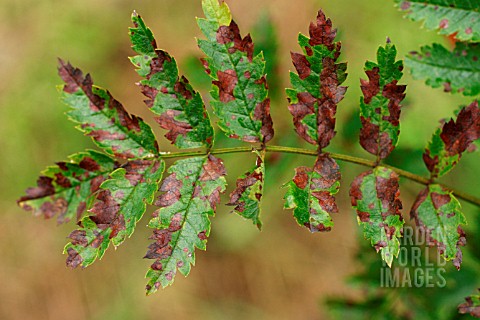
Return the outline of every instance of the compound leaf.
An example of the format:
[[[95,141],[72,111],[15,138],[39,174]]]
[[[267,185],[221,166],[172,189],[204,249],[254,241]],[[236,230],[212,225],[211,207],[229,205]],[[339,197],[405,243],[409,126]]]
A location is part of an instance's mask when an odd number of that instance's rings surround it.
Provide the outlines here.
[[[228,205],[235,206],[234,211],[241,216],[252,221],[260,230],[262,226],[262,223],[260,219],[261,209],[260,204],[263,193],[265,170],[264,160],[265,156],[265,151],[260,152],[256,150],[257,159],[255,167],[237,179],[235,190],[230,195],[230,201]]]
[[[330,231],[334,224],[330,214],[339,212],[338,211],[334,196],[339,190],[341,176],[339,166],[328,154],[325,153],[318,156],[313,169],[308,167],[299,167],[295,169],[295,175],[293,179],[285,185],[288,189],[284,198],[285,202],[284,208],[289,209],[293,209],[294,216],[299,225],[307,227],[311,232],[324,231]]]
[[[32,211],[35,216],[42,215],[46,218],[51,218],[57,215],[57,220],[58,224],[67,222],[73,219],[79,220],[82,214],[92,205],[94,198],[92,195],[98,190],[100,185],[119,164],[109,157],[95,151],[88,151],[75,154],[70,156],[68,162],[59,162],[54,166],[48,167],[42,174],[37,183],[37,187],[26,189],[26,195],[18,199],[18,204],[25,210]]]
[[[439,253],[447,260],[452,260],[455,267],[459,270],[462,260],[462,254],[460,247],[466,244],[465,234],[461,226],[467,223],[464,215],[461,211],[461,206],[457,199],[454,197],[450,191],[439,185],[435,184],[431,184],[419,194],[411,210],[411,217],[415,220],[416,224],[424,233],[426,237],[426,242],[431,246],[437,246]]]
[[[145,257],[149,259],[156,259],[145,276],[150,279],[146,288],[148,294],[155,293],[160,287],[165,287],[172,284],[178,269],[185,277],[189,274],[191,267],[195,262],[195,247],[206,250],[206,240],[210,233],[210,223],[209,216],[215,215],[216,205],[220,199],[220,194],[224,192],[226,187],[225,168],[222,161],[211,155],[201,157],[194,157],[177,161],[168,170],[170,175],[165,179],[160,189],[162,193],[154,204],[160,207],[154,214],[154,218],[150,222],[148,226],[155,229],[152,238],[155,242],[151,244]]]
[[[180,148],[195,148],[205,146],[209,148],[213,142],[213,129],[203,101],[199,93],[195,91],[184,76],[180,77],[175,59],[166,52],[158,49],[156,42],[150,29],[145,24],[140,16],[135,13],[131,16],[135,28],[130,28],[130,37],[134,50],[139,54],[129,60],[137,67],[139,75],[146,78],[139,83],[142,93],[148,98],[145,102],[152,112],[159,116],[155,119],[163,129],[169,130],[165,137]]]
[[[402,230],[404,223],[403,217],[400,212],[402,205],[400,198],[399,181],[399,175],[390,169],[379,166],[363,173],[354,180],[351,186],[350,193],[352,205],[356,210],[358,223],[362,226],[365,238],[371,241],[371,245],[375,248],[377,252],[381,251],[382,258],[390,267],[394,257],[398,257],[400,250],[400,243],[398,238],[402,236]]]
[[[59,74],[65,83],[63,87],[62,98],[63,102],[72,108],[66,113],[72,121],[81,124],[76,127],[86,135],[91,136],[96,144],[108,153],[120,158],[126,159],[151,157],[158,154],[158,146],[151,128],[141,118],[128,114],[120,102],[114,99],[108,91],[95,86],[89,74],[84,77],[82,71],[59,59]]]
[[[274,133],[272,120],[270,114],[270,101],[268,95],[265,71],[265,62],[262,53],[254,56],[254,45],[250,36],[241,37],[238,26],[231,18],[230,10],[224,1],[220,4],[217,0],[203,0],[202,5],[206,18],[197,19],[198,24],[206,39],[198,41],[198,45],[207,57],[203,61],[207,73],[211,76],[213,87],[211,93],[212,99],[211,104],[219,120],[218,126],[230,137],[252,143],[257,142],[265,143],[272,139]]]
[[[463,107],[458,114],[456,121],[452,119],[444,124],[442,128],[437,130],[433,136],[431,141],[428,145],[423,156],[424,161],[433,178],[439,177],[450,171],[459,161],[463,153],[471,147],[473,142],[480,138],[480,111],[477,100],[467,107]]]
[[[379,47],[377,54],[378,63],[368,61],[365,65],[365,71],[368,77],[368,80],[361,79],[361,87],[363,94],[360,103],[360,112],[362,127],[360,133],[360,144],[367,151],[374,155],[379,159],[384,159],[392,152],[398,143],[399,133],[399,122],[401,110],[400,102],[405,98],[406,85],[396,85],[402,76],[403,65],[403,61],[395,61],[397,52],[396,47],[388,42],[385,47]]]
[[[479,318],[480,318],[480,295],[476,294],[478,295],[472,295],[465,298],[466,302],[458,306],[459,313],[464,314],[469,314],[474,317]]]
[[[336,29],[333,29],[331,20],[326,18],[324,14],[320,9],[317,16],[316,24],[311,23],[309,30],[310,39],[303,34],[299,34],[298,42],[304,53],[291,53],[292,60],[298,74],[290,72],[290,80],[293,88],[286,91],[289,102],[289,110],[293,117],[295,131],[305,140],[324,149],[335,135],[335,128],[337,105],[343,98],[347,88],[340,86],[346,78],[346,63],[337,63],[341,47],[341,42],[334,42],[336,35]]]
[[[72,232],[69,236],[71,242],[65,246],[64,253],[68,254],[66,265],[73,268],[78,266],[87,267],[97,259],[101,259],[111,242],[117,248],[123,241],[133,233],[137,222],[141,219],[146,209],[146,204],[152,204],[155,193],[161,180],[165,165],[163,160],[134,160],[127,163],[110,174],[110,178],[102,183],[100,187],[102,191],[98,194],[96,203],[90,211],[93,215],[83,218],[79,224],[80,228]]]
[[[396,0],[398,6],[402,11],[406,12],[406,17],[414,21],[424,21],[423,26],[430,30],[438,30],[439,34],[448,35],[455,34],[455,38],[462,41],[472,41],[476,42],[480,41],[480,2],[473,0],[414,0],[408,1],[400,0]]]
[[[405,62],[410,69],[413,77],[416,79],[426,80],[426,84],[434,88],[443,87],[446,92],[461,93],[466,96],[475,96],[480,94],[480,44],[457,43],[452,52],[438,43],[431,46],[425,46],[421,48],[420,52],[413,52],[408,55]]]

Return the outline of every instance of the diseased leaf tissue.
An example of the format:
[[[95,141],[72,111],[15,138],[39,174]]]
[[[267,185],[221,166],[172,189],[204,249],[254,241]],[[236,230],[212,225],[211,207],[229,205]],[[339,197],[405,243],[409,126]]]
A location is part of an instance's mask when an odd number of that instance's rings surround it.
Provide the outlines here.
[[[140,118],[131,114],[106,90],[94,85],[92,78],[63,60],[59,61],[59,74],[64,83],[61,89],[61,98],[69,107],[68,116],[86,136],[90,136],[102,152],[89,150],[71,155],[68,160],[47,168],[37,182],[18,202],[21,207],[47,219],[56,217],[58,224],[74,220],[79,227],[68,235],[69,241],[64,250],[69,267],[85,267],[102,258],[111,243],[116,248],[131,236],[149,204],[157,207],[148,225],[153,231],[145,258],[154,260],[147,274],[147,295],[172,284],[178,271],[186,277],[195,263],[195,248],[205,250],[213,216],[227,185],[224,161],[213,155],[214,129],[202,97],[179,71],[175,59],[166,51],[159,49],[152,32],[134,11],[129,36],[136,55],[130,59],[140,77],[139,88],[146,97],[145,103],[171,143],[181,149],[202,148],[199,153],[176,161],[168,169],[164,178],[165,162],[151,127]],[[256,160],[254,166],[237,179],[228,203],[236,213],[262,228],[261,207],[266,170],[265,156],[274,133],[263,53],[254,54],[254,43],[250,35],[242,36],[226,3],[218,0],[202,0],[205,17],[196,20],[203,35],[197,42],[205,56],[202,60],[212,84],[210,103],[218,120],[217,126],[230,138],[249,143]],[[291,87],[286,92],[295,131],[303,140],[317,148],[313,165],[296,167],[293,179],[286,183],[285,208],[292,209],[297,223],[312,232],[331,230],[334,224],[331,214],[339,211],[334,198],[340,187],[341,172],[334,155],[324,151],[335,135],[337,107],[348,89],[342,85],[347,76],[345,62],[340,62],[341,46],[331,20],[320,10],[307,35],[299,34],[300,53],[290,53],[296,72],[290,72]],[[399,140],[401,104],[407,87],[399,83],[403,74],[403,61],[396,61],[397,49],[389,42],[377,51],[377,62],[367,62],[365,66],[366,78],[360,81],[361,146],[377,159],[372,169],[361,174],[353,181],[350,190],[351,201],[365,236],[390,267],[399,252],[403,225],[398,174],[394,168],[380,164],[395,148]],[[476,140],[480,138],[480,113],[478,101],[461,109],[455,120],[448,121],[436,132],[425,150],[424,161],[431,174],[431,180],[415,201],[410,216],[427,236],[429,245],[436,245],[441,255],[459,268],[463,257],[460,248],[467,243],[462,227],[467,222],[453,193],[434,180],[449,172]],[[401,6],[414,20],[423,18],[416,10],[420,1],[402,1]],[[478,316],[478,296],[471,296],[459,311]],[[471,32],[467,29],[459,37],[476,40],[477,27],[473,24]],[[465,45],[466,56],[469,60],[478,48]],[[476,87],[465,85],[465,92],[475,96]],[[454,78],[446,78],[455,89],[461,82]],[[461,8],[476,13],[478,8]],[[466,71],[476,73],[475,66]],[[427,68],[418,73],[429,73]],[[452,5],[460,7],[454,0]]]

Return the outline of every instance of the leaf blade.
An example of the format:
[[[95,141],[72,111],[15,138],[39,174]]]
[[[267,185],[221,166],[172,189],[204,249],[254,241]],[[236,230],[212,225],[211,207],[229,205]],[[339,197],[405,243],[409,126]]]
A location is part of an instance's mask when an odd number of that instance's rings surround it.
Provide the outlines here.
[[[142,119],[128,113],[120,103],[107,91],[94,85],[90,75],[83,76],[82,71],[59,59],[59,75],[65,83],[62,89],[62,101],[71,108],[67,113],[70,120],[79,124],[77,128],[87,136],[91,136],[94,142],[107,153],[123,159],[129,159],[151,157],[158,154],[158,146],[152,130]]]
[[[270,113],[270,101],[268,94],[265,71],[265,62],[262,54],[254,55],[253,51],[254,45],[250,36],[241,37],[237,24],[231,19],[231,15],[226,3],[219,4],[217,0],[203,0],[202,5],[206,18],[197,19],[198,25],[207,40],[198,40],[199,47],[205,53],[206,58],[202,60],[207,72],[212,80],[211,104],[219,120],[218,124],[228,137],[252,143],[259,142],[265,143],[273,138],[273,125]]]
[[[479,294],[475,295],[473,294],[465,298],[466,302],[458,306],[459,313],[462,314],[467,314],[467,313],[474,317],[479,318],[480,318],[480,296]]]
[[[265,151],[255,151],[257,157],[256,164],[253,168],[237,179],[235,190],[230,194],[230,200],[228,204],[235,207],[234,212],[244,218],[252,221],[256,225],[258,229],[262,229],[262,222],[260,218],[261,212],[261,199],[263,196],[263,191],[265,172],[265,166],[264,161],[265,155]]]
[[[461,210],[461,205],[451,192],[439,185],[435,184],[431,184],[419,194],[413,205],[411,212],[411,217],[415,220],[416,224],[424,233],[426,237],[426,241],[429,246],[437,246],[439,252],[447,261],[452,260],[455,267],[459,270],[462,260],[462,253],[460,247],[466,245],[466,239],[465,234],[461,226],[467,223],[466,219]]]
[[[138,74],[145,78],[139,83],[142,93],[149,99],[144,101],[154,114],[159,115],[155,119],[160,126],[168,131],[165,137],[179,148],[192,148],[205,147],[210,148],[213,142],[213,129],[201,95],[195,91],[184,76],[180,77],[175,59],[166,52],[157,48],[157,44],[151,31],[140,16],[134,13],[132,19],[134,27],[129,29],[130,38],[132,43],[132,48],[139,54],[129,60],[137,67]]]
[[[377,252],[381,251],[382,259],[391,267],[394,257],[398,257],[400,250],[400,243],[398,238],[402,236],[402,230],[404,222],[403,218],[400,212],[402,208],[402,204],[399,198],[400,193],[399,188],[399,176],[393,170],[379,166],[356,177],[351,186],[350,193],[352,206],[357,212],[357,217],[358,223],[363,229],[365,238],[370,241]]]
[[[161,286],[165,287],[172,284],[178,269],[186,277],[189,273],[192,265],[195,261],[195,248],[205,250],[207,237],[210,233],[210,223],[209,216],[215,215],[216,205],[219,201],[220,193],[224,192],[226,187],[225,168],[222,161],[211,155],[203,157],[195,157],[179,160],[167,170],[170,174],[164,181],[160,189],[164,193],[160,195],[155,204],[160,207],[154,214],[154,218],[150,221],[149,226],[154,229],[154,235],[150,238],[156,241],[150,245],[145,258],[156,260],[146,274],[149,279],[146,289],[148,295],[156,292]]]
[[[46,219],[57,216],[57,223],[61,224],[69,221],[73,219],[79,220],[81,216],[91,205],[94,199],[93,194],[98,190],[100,185],[119,164],[109,157],[101,153],[91,150],[75,154],[70,156],[69,161],[59,162],[54,166],[48,167],[42,174],[37,183],[37,187],[27,189],[26,195],[20,198],[17,202],[24,210],[32,211],[35,216],[43,215]]]
[[[316,24],[311,23],[309,30],[310,38],[301,34],[298,41],[303,50],[303,54],[291,53],[292,60],[298,74],[291,72],[290,79],[293,89],[287,89],[287,95],[289,103],[289,110],[293,117],[295,131],[305,140],[324,149],[335,135],[335,117],[338,103],[342,100],[347,88],[340,86],[346,78],[346,63],[337,63],[341,47],[341,42],[334,42],[336,35],[336,29],[333,29],[331,20],[326,18],[325,14],[320,10],[317,16]]]
[[[475,96],[480,94],[480,67],[478,61],[480,54],[480,44],[457,43],[452,52],[438,43],[431,46],[425,46],[420,49],[420,52],[413,52],[408,55],[405,61],[411,72],[414,79],[424,80],[426,84],[434,88],[443,87],[445,92],[460,93],[466,96]]]
[[[480,41],[480,4],[476,1],[452,0],[412,0],[408,1],[400,0],[396,0],[398,8],[406,13],[406,17],[414,21],[423,21],[423,26],[430,30],[436,30],[439,34],[448,35],[454,34],[457,39],[463,41],[472,41],[476,42]]]
[[[111,173],[110,178],[101,184],[102,190],[97,197],[97,201],[90,211],[93,214],[81,220],[80,227],[69,235],[71,241],[65,246],[64,253],[68,254],[66,264],[73,269],[81,265],[84,269],[97,259],[101,259],[111,243],[116,247],[131,236],[137,223],[142,217],[146,209],[146,205],[152,203],[165,167],[163,160],[133,160]]]
[[[330,214],[338,213],[338,208],[335,201],[334,195],[339,192],[341,175],[339,165],[327,154],[320,154],[317,158],[313,168],[305,167],[299,167],[295,169],[295,175],[292,181],[284,185],[289,188],[284,198],[285,202],[284,209],[293,209],[294,217],[299,225],[304,226],[312,232],[320,232],[330,231],[334,224]]]
[[[405,97],[406,86],[397,84],[402,77],[403,61],[395,61],[397,53],[396,47],[388,42],[385,47],[379,47],[377,54],[377,63],[367,61],[365,65],[365,72],[368,76],[368,80],[361,79],[361,87],[363,95],[360,100],[360,113],[362,126],[360,132],[360,144],[366,151],[376,156],[378,160],[385,159],[394,149],[397,145],[400,131],[399,126],[399,122],[401,110],[401,102]]]
[[[459,113],[456,120],[453,119],[443,124],[442,128],[436,131],[424,152],[423,157],[425,163],[433,178],[438,178],[449,172],[458,162],[463,154],[474,142],[480,138],[480,109],[477,101],[474,101],[468,106],[462,108]]]

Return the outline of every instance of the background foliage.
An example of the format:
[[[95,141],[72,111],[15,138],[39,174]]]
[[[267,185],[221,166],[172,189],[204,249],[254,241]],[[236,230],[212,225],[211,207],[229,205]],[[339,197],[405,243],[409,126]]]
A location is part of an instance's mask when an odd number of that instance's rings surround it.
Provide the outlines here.
[[[67,226],[53,227],[56,222],[33,219],[15,206],[15,198],[34,182],[39,170],[93,144],[65,121],[64,108],[54,87],[61,82],[56,74],[57,56],[66,57],[86,71],[93,72],[96,83],[109,88],[128,110],[153,124],[151,115],[141,102],[142,97],[133,83],[140,80],[126,57],[133,55],[127,33],[131,11],[136,8],[154,31],[159,45],[176,57],[181,73],[185,73],[206,99],[210,85],[197,58],[201,55],[192,36],[200,36],[194,17],[202,15],[199,0],[117,1],[0,0],[0,32],[3,48],[0,55],[0,147],[3,162],[0,168],[0,202],[4,207],[0,233],[0,319],[32,318],[31,310],[36,310],[34,317],[40,319],[117,319],[166,317],[212,319],[232,318],[324,318],[349,309],[337,297],[353,300],[367,296],[363,311],[388,299],[424,309],[425,319],[452,318],[451,310],[480,283],[473,270],[478,270],[479,249],[473,235],[469,241],[462,271],[447,270],[452,276],[443,290],[406,288],[379,293],[371,289],[354,289],[344,283],[345,278],[366,268],[369,272],[354,279],[371,280],[372,288],[378,288],[378,278],[370,264],[381,262],[377,255],[368,260],[374,249],[360,247],[358,239],[362,237],[345,188],[338,195],[339,213],[334,218],[336,226],[331,233],[312,235],[297,226],[289,211],[282,211],[282,191],[276,187],[292,178],[294,166],[309,164],[310,159],[285,155],[271,157],[266,182],[262,233],[238,216],[229,214],[231,208],[221,206],[213,223],[208,253],[198,252],[196,267],[186,281],[179,276],[176,285],[149,298],[143,296],[143,272],[150,262],[141,260],[139,255],[149,243],[146,223],[139,224],[135,236],[114,253],[108,251],[102,261],[82,272],[65,269],[61,251],[71,228]],[[294,3],[286,0],[244,1],[228,2],[243,33],[250,31],[256,44],[265,31],[265,11],[271,14],[279,37],[278,64],[269,75],[270,84],[279,89],[272,96],[272,115],[277,133],[275,144],[295,146],[302,142],[294,136],[283,88],[288,86],[288,71],[292,69],[289,51],[297,51],[297,33],[304,32],[321,7],[338,28],[343,47],[341,60],[349,63],[347,85],[350,89],[338,109],[338,134],[328,150],[365,156],[357,142],[359,127],[358,114],[359,78],[363,76],[363,61],[375,59],[375,50],[389,35],[396,44],[400,58],[426,44],[439,42],[450,48],[448,40],[432,32],[419,31],[420,24],[404,20],[391,1],[377,0],[362,2],[351,0],[327,1],[302,0]],[[402,116],[402,132],[399,145],[388,159],[402,168],[421,174],[427,174],[421,159],[422,150],[441,118],[450,117],[458,104],[468,104],[469,98],[441,93],[440,89],[431,89],[405,72],[403,83],[409,84]],[[466,155],[456,169],[442,181],[474,194],[480,191],[478,155]],[[230,177],[238,176],[248,169],[243,158],[236,155],[224,155]],[[401,187],[405,207],[409,208],[421,187],[406,180]],[[478,233],[475,220],[479,210],[465,203],[464,208],[469,221],[468,234]],[[353,165],[342,165],[343,181],[350,181],[364,169]],[[218,134],[218,145],[239,145]],[[259,19],[263,19],[263,27],[254,28]],[[376,308],[380,315],[392,310]],[[161,150],[171,149],[168,143],[163,143]],[[432,295],[438,307],[430,305]],[[360,248],[361,260],[355,259]]]

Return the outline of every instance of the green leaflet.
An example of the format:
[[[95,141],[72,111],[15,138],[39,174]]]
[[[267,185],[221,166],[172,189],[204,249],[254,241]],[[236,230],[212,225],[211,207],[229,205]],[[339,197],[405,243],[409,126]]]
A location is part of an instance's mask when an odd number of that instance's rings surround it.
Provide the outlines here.
[[[230,201],[228,205],[235,206],[234,211],[241,216],[252,221],[260,230],[262,226],[262,223],[260,219],[261,209],[260,201],[263,195],[263,191],[265,172],[264,157],[265,159],[265,151],[255,151],[257,158],[255,167],[237,179],[236,188],[230,195]]]
[[[317,159],[313,168],[303,167],[296,168],[293,180],[284,185],[288,188],[284,198],[285,202],[284,209],[294,209],[294,216],[299,225],[307,227],[311,232],[324,231],[330,231],[334,224],[330,214],[339,212],[333,196],[339,191],[341,174],[338,164],[327,154],[320,154]]]
[[[459,161],[463,153],[471,147],[473,142],[480,138],[480,111],[477,100],[468,106],[462,107],[457,116],[455,121],[451,119],[435,132],[423,155],[424,162],[431,173],[431,178],[437,178],[442,176],[451,170]]]
[[[73,268],[78,266],[87,267],[97,259],[101,259],[111,242],[117,248],[127,237],[131,236],[137,223],[142,217],[146,209],[146,205],[152,203],[162,177],[165,165],[163,160],[134,160],[127,163],[110,174],[110,178],[102,183],[100,187],[102,191],[98,194],[96,203],[90,211],[93,214],[81,220],[79,229],[72,232],[69,237],[72,241],[65,246],[64,253],[68,254],[66,265]]]
[[[49,167],[42,172],[42,176],[39,178],[37,187],[27,189],[26,196],[21,197],[17,202],[23,209],[32,211],[35,216],[42,215],[46,218],[50,218],[57,216],[57,223],[64,223],[74,219],[78,220],[86,209],[90,208],[94,199],[92,196],[98,189],[100,185],[107,177],[109,173],[115,169],[118,165],[114,160],[107,156],[92,150],[71,155],[68,162],[60,162],[53,166]]]
[[[172,284],[178,269],[185,277],[189,274],[191,267],[195,262],[195,247],[202,250],[206,250],[206,240],[210,233],[210,223],[209,216],[215,215],[216,205],[220,199],[220,194],[224,192],[226,187],[225,168],[222,161],[211,155],[200,157],[193,157],[176,161],[168,170],[170,175],[165,179],[160,189],[163,193],[154,204],[160,207],[154,214],[154,218],[150,222],[148,226],[155,229],[152,238],[155,242],[151,244],[145,257],[156,260],[151,266],[146,275],[149,280],[146,288],[148,294],[155,293],[160,287],[165,287]]]
[[[180,148],[196,148],[204,146],[210,148],[213,142],[213,129],[202,99],[199,93],[194,90],[185,77],[179,77],[177,65],[175,59],[165,52],[156,48],[157,44],[150,29],[146,27],[144,22],[140,16],[134,13],[131,17],[135,27],[130,29],[130,37],[134,50],[140,55],[130,58],[131,62],[136,66],[139,75],[146,78],[139,83],[142,93],[150,99],[145,102],[152,112],[160,116],[155,119],[163,129],[169,130],[165,137]]]
[[[453,52],[439,44],[434,44],[431,46],[425,46],[421,48],[420,52],[412,52],[406,59],[405,63],[411,70],[412,76],[416,79],[425,80],[426,84],[434,88],[443,87],[445,91],[454,93],[459,92],[466,96],[475,96],[480,94],[480,45],[463,43],[458,42]]]
[[[326,147],[335,135],[335,129],[337,105],[343,98],[347,88],[340,86],[346,79],[346,63],[337,63],[341,47],[341,42],[334,42],[336,35],[336,30],[332,28],[332,22],[319,10],[316,23],[312,23],[309,30],[310,38],[300,33],[297,41],[303,50],[303,54],[291,53],[292,60],[298,74],[290,72],[290,81],[293,88],[285,90],[289,103],[289,110],[293,117],[295,130],[303,139],[312,144],[317,145],[322,149]]]
[[[207,57],[203,61],[206,71],[212,79],[213,88],[211,92],[212,99],[211,104],[219,120],[218,126],[230,137],[248,142],[268,142],[273,136],[273,126],[270,114],[270,102],[267,89],[263,54],[253,55],[254,45],[250,36],[241,37],[237,24],[231,19],[231,15],[226,3],[219,4],[217,0],[203,0],[202,5],[206,18],[198,18],[197,22],[207,40],[198,40],[198,45]]]
[[[120,103],[112,97],[110,93],[104,89],[94,86],[91,78],[88,74],[84,77],[80,70],[60,60],[59,74],[65,83],[62,88],[62,101],[71,108],[67,113],[69,119],[80,125],[76,127],[86,135],[91,136],[96,144],[108,153],[120,158],[126,159],[151,157],[158,154],[158,146],[151,128],[142,119],[128,113]]]
[[[466,302],[458,306],[459,313],[464,314],[469,314],[474,317],[480,318],[480,295],[478,294],[476,295],[471,295],[465,298]]]
[[[369,240],[376,250],[381,252],[382,259],[391,267],[394,257],[398,257],[400,250],[400,243],[398,238],[402,236],[402,230],[404,221],[400,211],[402,204],[399,198],[400,193],[399,188],[399,176],[393,171],[384,167],[379,166],[363,173],[356,178],[351,185],[350,194],[352,202],[352,206],[357,210],[357,217],[358,223],[362,226],[365,238]]]
[[[399,124],[401,109],[400,103],[405,97],[406,85],[396,85],[402,76],[403,65],[403,61],[396,61],[397,49],[388,41],[385,47],[379,47],[377,54],[378,63],[367,61],[365,65],[365,71],[368,77],[368,80],[361,79],[361,87],[363,95],[360,101],[360,113],[362,125],[360,133],[360,143],[365,150],[376,156],[378,160],[386,158],[394,149],[397,145],[400,131]]]
[[[448,35],[454,34],[457,39],[463,41],[472,41],[476,42],[480,41],[480,2],[476,0],[416,0],[410,1],[396,0],[398,6],[401,10],[406,12],[406,17],[414,21],[424,21],[423,26],[430,30],[438,30],[439,34]]]
[[[466,238],[461,226],[467,223],[465,216],[461,211],[461,205],[451,192],[439,185],[435,184],[431,184],[419,194],[411,210],[411,217],[415,219],[417,226],[425,233],[427,242],[431,246],[436,245],[440,254],[447,260],[452,260],[456,268],[460,270],[460,265],[462,261],[462,253],[459,247],[466,245]]]
[[[446,150],[445,145],[441,138],[441,129],[437,129],[427,147],[426,152],[424,155],[424,159],[429,169],[434,177],[440,177],[444,175],[450,171],[458,162],[460,158],[461,154],[457,154],[450,156],[448,155]]]

